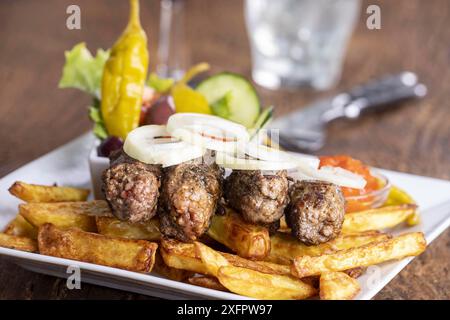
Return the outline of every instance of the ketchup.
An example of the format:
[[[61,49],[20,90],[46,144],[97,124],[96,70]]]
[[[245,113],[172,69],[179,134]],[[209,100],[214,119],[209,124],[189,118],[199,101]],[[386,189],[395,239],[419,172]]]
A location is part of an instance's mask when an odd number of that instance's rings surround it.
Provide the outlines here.
[[[341,188],[344,195],[347,199],[347,197],[363,195],[375,190],[379,189],[379,184],[378,179],[371,175],[369,167],[365,165],[359,160],[358,160],[346,155],[338,155],[334,156],[324,156],[320,157],[320,167],[327,166],[339,167],[345,169],[361,176],[367,181],[366,185],[364,189],[359,189],[344,187]]]

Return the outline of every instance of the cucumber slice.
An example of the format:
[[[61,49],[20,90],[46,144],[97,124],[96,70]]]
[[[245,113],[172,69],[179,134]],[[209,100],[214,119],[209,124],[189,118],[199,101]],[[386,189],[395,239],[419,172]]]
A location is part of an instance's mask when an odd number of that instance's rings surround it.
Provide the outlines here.
[[[224,72],[208,78],[203,81],[197,86],[196,90],[205,96],[213,111],[217,115],[251,128],[260,114],[260,104],[259,99],[255,90],[251,83],[240,75],[232,73]]]

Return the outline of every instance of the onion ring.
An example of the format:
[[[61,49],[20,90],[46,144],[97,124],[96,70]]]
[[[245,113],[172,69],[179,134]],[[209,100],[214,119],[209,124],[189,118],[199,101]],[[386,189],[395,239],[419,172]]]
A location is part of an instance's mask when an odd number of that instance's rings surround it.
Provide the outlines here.
[[[260,160],[253,159],[239,158],[229,154],[221,152],[216,152],[216,162],[219,166],[235,170],[254,170],[271,171],[286,170],[295,168],[299,165],[297,162],[287,161],[279,162]]]
[[[172,136],[184,141],[205,149],[227,152],[236,152],[245,143],[249,140],[249,135],[246,128],[239,124],[215,116],[191,113],[179,113],[173,115],[168,119],[167,130]]]
[[[255,141],[252,141],[245,145],[244,153],[254,158],[267,161],[280,162],[288,161],[289,162],[299,162],[299,164],[308,165],[313,167],[318,168],[320,162],[318,158],[313,156],[301,155],[296,155],[283,151],[279,149],[260,144]]]
[[[125,141],[123,149],[126,154],[135,159],[148,164],[160,164],[164,167],[174,165],[197,158],[202,157],[206,151],[199,147],[191,145],[183,141],[172,138],[164,126],[156,125],[149,125],[139,127],[130,132]]]
[[[360,189],[364,188],[366,184],[366,180],[361,176],[344,169],[337,167],[325,166],[318,169],[308,166],[299,166],[294,172],[290,172],[290,176],[295,179],[300,180],[317,180],[329,182],[337,185],[342,187],[346,187]]]

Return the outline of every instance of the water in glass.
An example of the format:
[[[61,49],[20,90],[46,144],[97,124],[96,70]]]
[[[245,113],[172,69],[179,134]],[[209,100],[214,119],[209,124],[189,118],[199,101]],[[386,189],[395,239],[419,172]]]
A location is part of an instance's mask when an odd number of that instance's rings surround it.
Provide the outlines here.
[[[342,62],[348,40],[358,19],[360,8],[360,0],[246,0],[245,5],[245,14],[249,38],[251,45],[253,70],[252,74],[255,82],[266,87],[276,89],[282,87],[294,87],[309,85],[317,89],[327,89],[334,85],[340,77]]]

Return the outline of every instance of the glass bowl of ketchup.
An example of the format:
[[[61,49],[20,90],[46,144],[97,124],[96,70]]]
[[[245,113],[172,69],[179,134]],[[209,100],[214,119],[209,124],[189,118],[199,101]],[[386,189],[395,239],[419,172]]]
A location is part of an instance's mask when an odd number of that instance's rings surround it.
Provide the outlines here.
[[[382,206],[387,200],[391,186],[388,178],[375,170],[364,164],[359,160],[350,157],[346,155],[339,155],[335,156],[324,156],[320,157],[320,166],[331,166],[343,168],[361,176],[366,180],[366,186],[362,189],[358,189],[343,187],[341,188],[346,201],[346,212],[354,212],[366,210]]]

